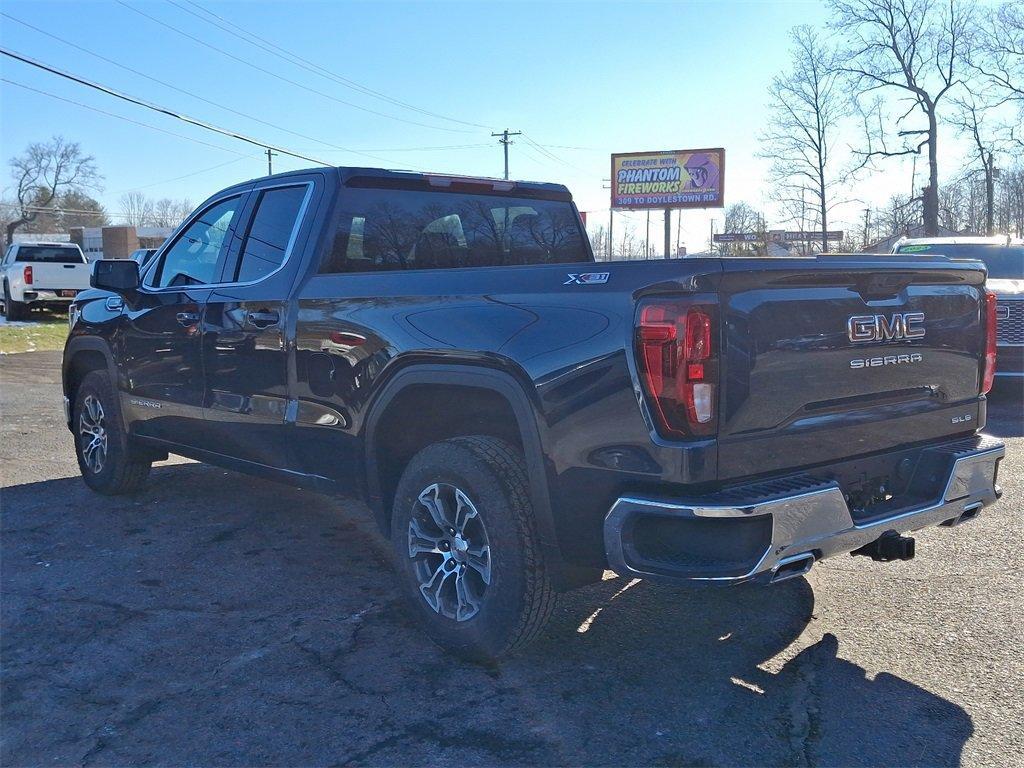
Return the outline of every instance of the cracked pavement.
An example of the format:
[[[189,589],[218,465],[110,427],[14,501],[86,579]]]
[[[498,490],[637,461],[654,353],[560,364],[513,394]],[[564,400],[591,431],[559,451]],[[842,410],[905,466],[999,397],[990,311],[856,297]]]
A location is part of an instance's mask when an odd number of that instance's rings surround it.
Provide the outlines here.
[[[148,489],[134,497],[105,498],[89,493],[80,480],[60,412],[59,353],[31,353],[0,358],[0,460],[2,467],[0,542],[0,765],[681,765],[1020,765],[1024,760],[1024,653],[1021,588],[1024,421],[1011,393],[999,392],[990,409],[989,430],[1010,444],[1001,472],[1004,500],[967,526],[921,532],[915,561],[889,565],[841,556],[818,565],[807,578],[767,587],[691,591],[613,577],[564,597],[540,641],[497,666],[476,666],[451,659],[423,637],[400,607],[389,570],[390,553],[363,506],[177,459],[156,466]]]

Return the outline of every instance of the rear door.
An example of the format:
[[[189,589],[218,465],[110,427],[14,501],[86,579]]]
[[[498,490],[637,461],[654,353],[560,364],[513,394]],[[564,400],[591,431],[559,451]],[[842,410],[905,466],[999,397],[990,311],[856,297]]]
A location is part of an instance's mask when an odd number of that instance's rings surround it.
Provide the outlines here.
[[[719,438],[719,472],[723,478],[749,476],[780,469],[801,467],[975,430],[984,417],[983,402],[979,397],[981,365],[983,354],[983,273],[975,266],[946,261],[902,262],[896,257],[871,262],[824,257],[813,260],[725,260],[721,290],[725,358]]]
[[[125,305],[120,357],[127,389],[122,395],[123,408],[138,434],[195,447],[206,447],[203,429],[203,407],[204,386],[200,321],[207,298],[221,271],[246,194],[238,191],[213,200],[196,212],[161,251],[157,261],[146,272],[138,295]]]
[[[307,214],[315,204],[318,175],[311,174],[261,182],[254,188],[217,287],[208,298],[203,321],[203,354],[206,373],[205,416],[217,453],[275,468],[289,468],[294,465],[292,453],[282,430],[288,420],[290,367],[289,328],[295,325],[289,311],[289,298],[310,230]]]

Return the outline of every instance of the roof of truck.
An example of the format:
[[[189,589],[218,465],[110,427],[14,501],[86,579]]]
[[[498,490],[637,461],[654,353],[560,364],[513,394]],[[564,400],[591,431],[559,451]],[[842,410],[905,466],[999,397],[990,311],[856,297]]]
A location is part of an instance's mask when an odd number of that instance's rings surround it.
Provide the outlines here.
[[[342,183],[348,187],[411,188],[419,187],[453,191],[486,191],[501,194],[527,194],[532,196],[571,200],[571,194],[565,185],[551,183],[521,180],[507,180],[482,176],[469,176],[446,173],[423,172],[407,170],[391,170],[379,168],[342,166],[336,168]],[[298,175],[326,170],[322,168],[308,168],[252,179],[246,184],[270,179],[285,179]]]
[[[893,247],[897,248],[907,245],[943,245],[966,244],[1001,246],[1022,245],[1023,240],[1006,235],[988,236],[974,236],[964,235],[962,236],[932,237],[911,237],[900,239]]]

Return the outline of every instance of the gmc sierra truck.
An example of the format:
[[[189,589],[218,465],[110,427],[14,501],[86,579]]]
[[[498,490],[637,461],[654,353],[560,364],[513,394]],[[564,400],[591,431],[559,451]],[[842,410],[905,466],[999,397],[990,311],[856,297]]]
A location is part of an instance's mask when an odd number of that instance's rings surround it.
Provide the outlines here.
[[[803,575],[819,560],[849,552],[885,561],[913,557],[912,530],[969,521],[998,497],[997,472],[1004,445],[981,434],[995,363],[995,307],[981,262],[934,257],[835,255],[805,258],[707,259],[596,263],[572,197],[564,186],[353,168],[331,168],[276,175],[231,187],[203,202],[141,271],[133,260],[98,261],[90,289],[76,297],[63,362],[65,408],[83,478],[97,492],[111,494],[139,490],[153,463],[172,453],[326,492],[362,496],[393,544],[401,592],[432,638],[457,654],[492,659],[526,642],[543,627],[557,593],[600,578],[603,571],[682,584],[772,583]]]

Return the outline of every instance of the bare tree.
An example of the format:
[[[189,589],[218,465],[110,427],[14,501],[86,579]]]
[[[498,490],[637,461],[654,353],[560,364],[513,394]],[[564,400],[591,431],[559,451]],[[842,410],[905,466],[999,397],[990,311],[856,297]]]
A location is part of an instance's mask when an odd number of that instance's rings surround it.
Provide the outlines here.
[[[985,233],[990,236],[994,234],[994,208],[995,186],[995,150],[998,142],[988,130],[985,123],[988,110],[985,105],[980,105],[974,96],[970,94],[961,99],[957,99],[958,114],[952,120],[959,130],[970,139],[977,166],[971,170],[981,172],[984,178],[986,204]]]
[[[845,38],[842,68],[852,79],[865,131],[865,146],[857,151],[863,168],[880,158],[918,154],[927,149],[929,182],[921,197],[925,234],[934,237],[938,231],[938,128],[944,99],[961,81],[972,7],[961,0],[830,0],[833,11],[832,26]],[[905,120],[914,114],[925,122],[907,127]],[[880,98],[884,94],[895,96],[893,103]]]
[[[163,227],[175,227],[183,221],[193,209],[191,201],[187,199],[175,200],[167,198],[158,199],[153,205],[152,216],[152,222],[154,226]]]
[[[66,141],[63,137],[55,136],[48,142],[30,144],[22,154],[10,160],[15,191],[16,218],[6,224],[6,244],[11,243],[18,228],[33,221],[43,209],[49,207],[56,197],[64,192],[81,191],[95,187],[102,178],[98,172],[93,156],[83,154],[79,143]]]
[[[772,161],[771,175],[776,191],[776,198],[793,219],[798,217],[800,229],[806,229],[809,216],[821,233],[821,249],[828,250],[827,232],[830,211],[834,205],[835,185],[833,148],[841,123],[849,114],[849,100],[843,89],[834,52],[811,27],[803,25],[792,29],[791,65],[788,71],[775,77],[770,88],[770,128],[761,136],[762,156]]]
[[[1000,231],[1012,234],[1018,237],[1024,237],[1024,165],[1019,164],[1015,167],[1001,172],[998,181],[996,208],[996,220]]]
[[[130,192],[121,196],[119,200],[124,224],[130,226],[152,226],[154,219],[154,209],[153,202],[140,192]]]
[[[981,33],[976,49],[977,57],[971,61],[1000,90],[1005,98],[1024,105],[1024,7],[1018,2],[1007,2],[989,11],[980,27]]]
[[[766,246],[767,232],[766,222],[763,214],[744,201],[729,205],[725,211],[724,232],[731,233],[743,233],[755,235],[756,239],[751,242],[718,243],[718,253],[722,256],[740,256],[764,253]]]
[[[605,260],[607,255],[607,240],[608,236],[607,229],[603,224],[588,233],[590,240],[592,250],[597,261]]]

